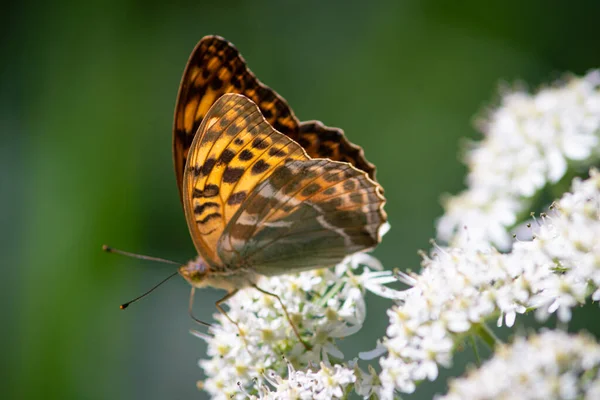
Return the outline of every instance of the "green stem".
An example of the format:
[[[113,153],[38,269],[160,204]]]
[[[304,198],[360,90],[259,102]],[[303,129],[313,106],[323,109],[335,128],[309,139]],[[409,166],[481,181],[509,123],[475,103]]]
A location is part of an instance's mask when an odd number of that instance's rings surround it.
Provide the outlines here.
[[[497,345],[503,343],[485,323],[481,323],[474,326],[474,334],[478,335],[488,347],[493,350]]]
[[[345,281],[343,280],[339,280],[319,301],[318,303],[317,303],[319,307],[323,307],[327,302],[330,298],[332,298],[335,294],[339,292],[345,283]]]
[[[469,339],[475,355],[477,367],[480,367],[481,365],[481,360],[478,348],[475,337],[472,333],[470,336],[469,334]]]

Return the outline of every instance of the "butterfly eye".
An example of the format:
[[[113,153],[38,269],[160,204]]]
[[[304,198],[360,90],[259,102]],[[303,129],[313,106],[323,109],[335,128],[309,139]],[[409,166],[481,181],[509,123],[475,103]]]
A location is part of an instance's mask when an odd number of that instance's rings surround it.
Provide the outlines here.
[[[207,271],[207,267],[205,263],[201,260],[197,260],[197,261],[193,263],[196,265],[198,273],[201,274],[205,274]]]
[[[187,264],[180,267],[179,270],[179,274],[192,284],[201,282],[210,271],[207,265],[203,260],[198,257],[196,260],[192,261]]]

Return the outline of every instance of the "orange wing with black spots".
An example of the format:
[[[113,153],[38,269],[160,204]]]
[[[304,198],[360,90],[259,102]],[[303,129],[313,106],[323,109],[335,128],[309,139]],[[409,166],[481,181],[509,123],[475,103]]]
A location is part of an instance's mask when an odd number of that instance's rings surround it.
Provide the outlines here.
[[[306,160],[310,159],[299,144],[274,129],[265,119],[256,104],[244,96],[235,94],[226,94],[219,98],[205,116],[191,145],[184,174],[182,187],[184,208],[190,232],[197,250],[214,269],[219,269],[224,265],[217,251],[217,243],[232,217],[260,183],[266,180],[279,165],[295,160]]]
[[[186,161],[190,146],[203,119],[210,108],[223,94],[230,93],[243,94],[254,101],[260,108],[267,121],[279,131],[293,138],[298,130],[298,121],[284,99],[275,92],[260,82],[247,67],[245,61],[234,46],[221,37],[215,36],[207,36],[201,40],[193,51],[185,69],[179,89],[174,119],[173,142],[173,154],[177,181],[181,196],[181,185]]]
[[[225,93],[236,93],[245,95],[257,104],[266,120],[278,131],[299,142],[312,158],[328,158],[335,161],[345,161],[366,172],[374,179],[375,167],[365,159],[362,149],[348,141],[341,130],[337,128],[329,128],[316,121],[300,123],[285,100],[274,91],[259,81],[248,68],[245,61],[234,46],[221,37],[215,36],[207,36],[200,41],[192,53],[184,72],[180,86],[175,110],[173,134],[173,155],[177,182],[181,199],[184,170],[190,146],[204,117],[212,105]]]

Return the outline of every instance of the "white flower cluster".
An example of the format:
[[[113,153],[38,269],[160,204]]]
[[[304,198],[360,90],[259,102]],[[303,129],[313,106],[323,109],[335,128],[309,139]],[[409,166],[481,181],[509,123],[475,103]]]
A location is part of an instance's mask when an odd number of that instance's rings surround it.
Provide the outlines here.
[[[465,377],[451,381],[448,394],[435,398],[439,400],[451,400],[470,399],[474,400],[497,399],[570,399],[594,400],[600,398],[600,345],[592,338],[585,335],[571,335],[558,331],[549,331],[528,338],[516,338],[514,344],[502,346],[496,350],[494,357],[477,370],[472,371]]]
[[[565,85],[546,88],[533,95],[518,90],[503,96],[501,106],[490,114],[482,125],[484,140],[473,145],[465,156],[469,171],[466,190],[458,195],[445,199],[445,214],[438,222],[438,238],[455,246],[462,246],[469,242],[494,243],[499,249],[509,249],[510,237],[507,230],[515,224],[520,214],[528,210],[533,196],[547,184],[556,183],[564,176],[569,163],[589,163],[598,158],[598,147],[600,136],[600,71],[594,71],[581,78],[570,79]]]
[[[416,381],[437,379],[438,365],[450,366],[454,346],[465,334],[484,329],[486,320],[499,316],[499,324],[504,321],[511,327],[517,314],[537,308],[537,315],[542,318],[555,311],[563,322],[569,320],[572,307],[585,301],[587,295],[594,291],[593,299],[600,299],[600,226],[600,174],[592,169],[588,181],[574,180],[573,194],[567,194],[553,206],[550,215],[541,216],[535,240],[515,243],[512,253],[502,254],[490,247],[482,249],[479,245],[462,249],[439,249],[432,258],[424,257],[422,273],[409,275],[402,274],[401,279],[410,285],[399,305],[389,310],[390,324],[384,344],[389,354],[380,360],[382,370],[380,377],[383,387],[382,398],[392,398],[394,391],[413,392]]]
[[[477,335],[494,346],[494,335],[485,325],[491,318],[512,327],[518,314],[533,310],[541,321],[554,312],[562,322],[570,321],[572,308],[590,298],[600,301],[600,174],[592,169],[589,180],[574,179],[572,190],[528,227],[532,240],[511,243],[508,230],[520,220],[540,190],[563,179],[568,168],[583,166],[600,159],[600,71],[594,71],[582,78],[573,78],[562,86],[546,88],[533,95],[518,91],[504,95],[501,107],[490,114],[483,128],[485,139],[470,150],[466,158],[469,168],[468,189],[445,202],[446,213],[438,223],[438,236],[451,244],[450,248],[437,247],[432,256],[423,255],[422,272],[394,276],[382,269],[376,259],[364,254],[353,255],[335,268],[264,279],[257,286],[280,297],[305,343],[299,342],[277,299],[253,289],[243,290],[227,302],[230,321],[222,314],[214,314],[218,322],[207,334],[193,332],[208,343],[208,359],[199,361],[206,378],[200,385],[215,398],[288,399],[346,398],[351,390],[366,398],[392,399],[398,392],[413,393],[418,382],[437,379],[439,368],[451,366],[454,348],[469,335]],[[496,357],[479,371],[454,382],[444,400],[458,398],[600,398],[600,346],[584,336],[571,337],[560,333],[544,333],[529,340],[517,339],[511,347],[501,347]],[[381,372],[379,376],[370,365],[368,374],[354,362],[343,364],[344,356],[335,341],[361,330],[366,316],[365,294],[366,290],[398,301],[388,312],[390,322],[385,339],[371,352],[359,354],[364,359],[380,357]],[[384,286],[398,279],[411,286],[401,293]],[[511,253],[500,253],[494,247],[509,249],[512,243]]]
[[[326,269],[265,279],[258,282],[259,287],[280,297],[305,342],[311,346],[309,351],[298,341],[277,299],[251,288],[239,292],[227,302],[229,317],[239,325],[232,324],[223,314],[216,313],[215,318],[219,323],[210,329],[209,335],[198,332],[193,333],[207,342],[209,359],[199,361],[207,378],[200,385],[215,398],[229,399],[231,397],[246,398],[243,389],[261,385],[268,376],[273,382],[287,370],[287,364],[280,355],[285,356],[293,366],[301,370],[321,362],[327,366],[343,360],[344,356],[336,345],[335,339],[349,336],[360,330],[366,317],[365,292],[369,290],[384,297],[397,298],[399,293],[382,285],[396,281],[390,271],[379,271],[381,266],[375,258],[365,254],[355,254],[333,269]],[[342,381],[325,379],[328,373],[323,369],[319,372],[302,375],[314,377],[323,376],[322,385],[317,387],[319,393],[336,392]],[[294,373],[293,377],[300,379],[301,373]],[[337,366],[332,369],[338,371]]]
[[[249,399],[282,400],[292,399],[305,400],[321,400],[340,399],[344,398],[348,387],[356,381],[356,377],[353,370],[340,365],[330,366],[322,362],[320,368],[317,372],[313,372],[310,368],[306,371],[297,371],[288,363],[288,378],[284,379],[275,374],[271,374],[266,380],[268,384],[260,384],[258,388],[258,395],[251,394],[241,389]]]

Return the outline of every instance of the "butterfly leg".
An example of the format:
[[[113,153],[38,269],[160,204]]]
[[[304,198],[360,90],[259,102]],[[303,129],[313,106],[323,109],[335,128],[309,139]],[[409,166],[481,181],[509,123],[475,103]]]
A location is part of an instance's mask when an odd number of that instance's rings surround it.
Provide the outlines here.
[[[188,311],[191,318],[197,323],[201,325],[203,325],[211,329],[212,325],[210,324],[202,321],[197,318],[193,315],[193,304],[194,300],[195,288],[193,287],[192,286],[189,301],[189,306]]]
[[[246,343],[246,347],[248,347],[245,338],[245,336],[238,323],[234,321],[233,320],[221,306],[221,304],[229,299],[235,295],[238,291],[239,290],[234,290],[228,293],[222,298],[215,303],[216,308],[233,324],[237,327],[241,338],[243,339],[244,343]]]
[[[290,317],[286,307],[278,295],[275,294],[262,289],[255,285],[252,285],[255,289],[262,293],[276,298],[280,304],[283,310],[287,320],[294,332],[299,341],[302,343],[306,350],[310,350],[311,346],[302,339],[295,324],[293,322]]]
[[[234,290],[228,293],[222,298],[215,303],[216,308],[223,314],[224,314],[227,319],[233,324],[237,326],[239,330],[239,328],[238,324],[232,320],[226,312],[221,306],[221,304],[229,299],[235,295],[238,291],[239,290]]]

